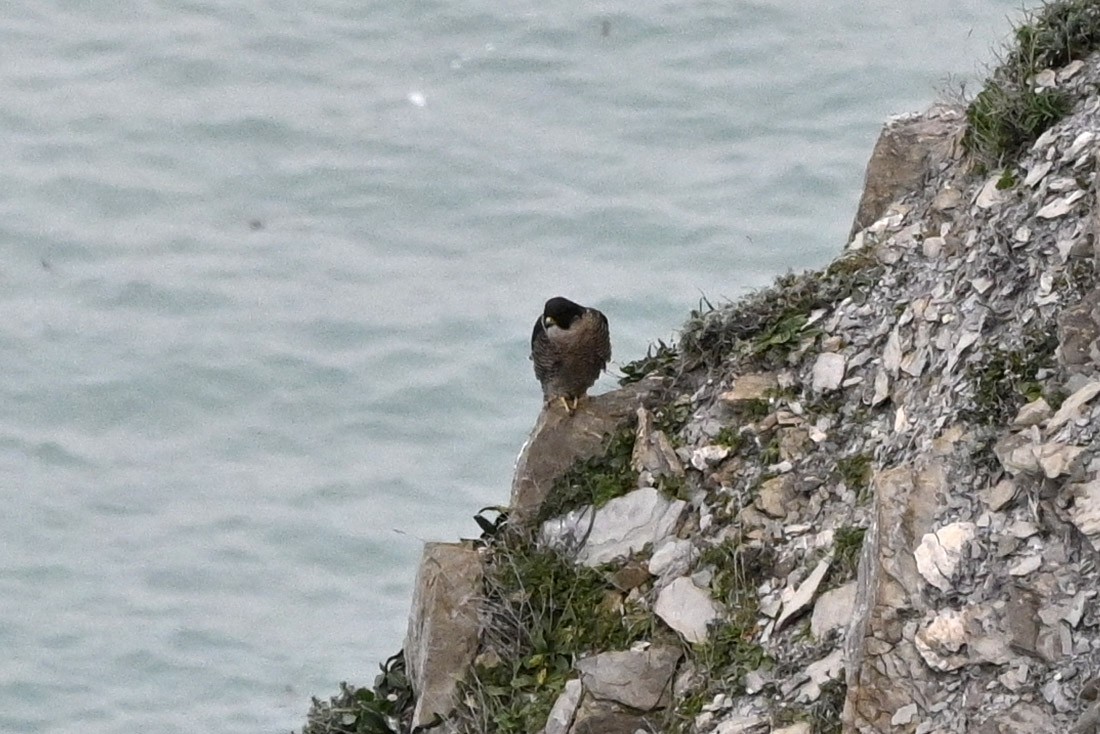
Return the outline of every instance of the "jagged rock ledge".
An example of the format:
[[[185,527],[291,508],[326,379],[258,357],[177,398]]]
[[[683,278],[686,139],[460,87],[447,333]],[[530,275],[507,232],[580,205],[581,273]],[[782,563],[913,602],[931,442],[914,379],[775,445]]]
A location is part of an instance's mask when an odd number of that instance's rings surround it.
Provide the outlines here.
[[[1031,95],[1050,90],[1066,102],[1065,116],[996,167],[975,168],[975,109],[942,107],[889,121],[876,147],[852,236],[842,256],[824,271],[781,277],[775,286],[729,306],[693,314],[674,347],[664,345],[625,370],[633,384],[590,401],[577,416],[544,411],[517,464],[510,513],[470,544],[432,544],[425,553],[403,658],[389,661],[373,690],[347,688],[329,703],[316,702],[306,732],[457,732],[805,734],[831,732],[1095,733],[1100,730],[1100,295],[1098,284],[1100,58],[1071,59],[1027,78]]]

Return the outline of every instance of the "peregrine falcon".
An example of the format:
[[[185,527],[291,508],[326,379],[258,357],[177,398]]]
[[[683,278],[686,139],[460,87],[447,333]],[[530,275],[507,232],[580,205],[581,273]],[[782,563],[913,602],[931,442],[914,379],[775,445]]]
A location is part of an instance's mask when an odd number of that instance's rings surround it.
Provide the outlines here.
[[[580,400],[605,367],[611,356],[608,320],[598,309],[585,307],[559,296],[550,299],[545,304],[543,313],[536,322],[532,333],[530,357],[534,364],[535,375],[541,384],[546,404],[559,399],[570,414],[575,411]]]

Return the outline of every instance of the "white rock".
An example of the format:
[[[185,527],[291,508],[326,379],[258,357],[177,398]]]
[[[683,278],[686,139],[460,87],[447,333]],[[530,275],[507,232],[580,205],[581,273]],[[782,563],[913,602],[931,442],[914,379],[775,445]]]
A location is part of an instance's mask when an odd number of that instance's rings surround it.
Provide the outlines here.
[[[787,621],[807,607],[813,599],[814,594],[827,573],[832,561],[832,556],[827,556],[821,560],[807,578],[784,603],[783,610],[776,623],[776,630],[781,629]]]
[[[979,208],[986,209],[990,208],[1000,203],[1006,198],[1006,192],[998,188],[998,184],[1003,177],[1003,172],[998,171],[985,183],[975,199],[975,203]]]
[[[654,606],[654,612],[670,627],[681,634],[688,642],[697,643],[704,641],[707,637],[709,625],[719,617],[719,608],[708,592],[698,587],[687,577],[680,577],[660,591]]]
[[[567,734],[571,726],[582,695],[582,685],[580,680],[572,679],[566,683],[563,691],[552,706],[544,729],[542,734]]]
[[[921,543],[914,552],[914,556],[918,570],[928,583],[946,592],[951,588],[951,578],[963,556],[963,551],[976,532],[976,525],[971,522],[957,522],[945,526],[933,533],[928,533],[923,536]]]
[[[1071,145],[1065,152],[1061,158],[1062,162],[1074,161],[1082,151],[1093,142],[1096,136],[1094,132],[1086,130],[1078,134]]]
[[[651,486],[611,500],[596,511],[593,519],[591,506],[577,509],[561,517],[552,519],[543,524],[539,535],[543,545],[568,551],[577,550],[577,562],[593,567],[627,556],[642,549],[646,543],[658,544],[672,534],[686,503],[681,500],[670,500]]]
[[[1060,134],[1058,126],[1052,126],[1045,131],[1032,145],[1031,150],[1036,151],[1040,151],[1051,146],[1058,138]]]
[[[885,369],[879,369],[876,373],[874,384],[874,390],[871,402],[872,407],[875,407],[882,403],[889,395],[889,390],[890,384],[889,377]]]
[[[1100,379],[1089,382],[1075,392],[1065,400],[1051,419],[1047,427],[1047,432],[1052,432],[1069,421],[1078,417],[1082,407],[1094,399],[1100,392]]]
[[[1053,69],[1048,68],[1041,71],[1034,75],[1033,80],[1033,84],[1040,89],[1047,88],[1053,88],[1056,84],[1056,75]]]
[[[926,258],[933,259],[938,258],[942,253],[947,241],[942,237],[934,236],[923,239],[922,247],[923,253]]]
[[[584,689],[597,699],[614,701],[633,708],[648,711],[657,707],[667,700],[669,683],[675,671],[676,665],[683,653],[679,645],[655,645],[643,650],[607,651],[579,660],[575,667],[581,675]]]
[[[990,510],[995,512],[1000,510],[1012,500],[1016,496],[1017,488],[1013,481],[1007,479],[1003,479],[992,487],[979,492],[980,497],[986,504]]]
[[[844,669],[844,652],[842,647],[838,647],[825,657],[810,664],[804,669],[810,680],[799,692],[797,700],[801,702],[811,702],[820,697],[821,687],[833,680],[839,678]]]
[[[1006,671],[998,676],[998,680],[1010,691],[1015,692],[1023,686],[1027,682],[1029,671],[1029,667],[1026,662],[1021,664]]]
[[[737,717],[720,722],[713,731],[713,734],[755,734],[759,727],[767,725],[769,719],[766,717],[752,714],[748,715],[739,715],[735,716]]]
[[[1044,398],[1041,397],[1024,405],[1020,410],[1012,422],[1013,427],[1021,428],[1028,427],[1039,424],[1050,417],[1053,411]]]
[[[1025,576],[1039,569],[1042,563],[1042,556],[1035,555],[1026,557],[1008,569],[1009,574],[1013,576]]]
[[[833,630],[846,627],[851,621],[856,598],[857,582],[851,581],[837,588],[823,593],[818,599],[815,604],[811,620],[811,631],[814,637],[820,639]]]
[[[1016,520],[1005,529],[1008,534],[1018,539],[1026,539],[1040,532],[1037,526],[1030,522],[1022,520]]]
[[[688,540],[674,538],[668,540],[656,548],[648,563],[648,570],[653,576],[661,577],[667,574],[683,575],[689,568],[695,555],[692,543]]]
[[[939,611],[931,621],[917,632],[914,638],[914,644],[927,665],[935,670],[944,671],[954,670],[968,663],[966,655],[959,654],[967,640],[966,629],[966,615],[955,609],[945,609]]]
[[[771,734],[811,734],[811,725],[807,722],[799,722],[780,729],[773,729]]]
[[[884,367],[892,377],[897,377],[901,361],[902,355],[901,341],[898,327],[896,325],[889,335],[883,349],[882,362]]]
[[[1085,450],[1083,447],[1072,446],[1057,442],[1050,442],[1040,446],[1037,454],[1038,464],[1047,478],[1053,479],[1069,473],[1074,462]]]
[[[824,352],[819,355],[813,367],[812,388],[815,392],[824,392],[838,389],[843,381],[846,367],[846,360],[843,355],[833,352]]]
[[[891,725],[896,726],[900,726],[910,724],[918,714],[918,706],[914,703],[910,703],[899,708],[894,714],[891,719]]]
[[[1063,82],[1071,78],[1079,72],[1083,67],[1085,63],[1081,60],[1074,60],[1065,66],[1057,72],[1057,78],[1059,82]]]
[[[701,471],[724,460],[730,453],[729,447],[715,444],[701,447],[695,450],[692,454],[691,463],[694,468]]]
[[[1042,161],[1030,169],[1023,183],[1028,187],[1032,187],[1048,174],[1054,164],[1049,161]]]
[[[1077,191],[1067,196],[1058,198],[1051,201],[1042,207],[1036,212],[1036,216],[1042,218],[1051,219],[1063,216],[1071,211],[1076,202],[1084,196],[1084,191]]]

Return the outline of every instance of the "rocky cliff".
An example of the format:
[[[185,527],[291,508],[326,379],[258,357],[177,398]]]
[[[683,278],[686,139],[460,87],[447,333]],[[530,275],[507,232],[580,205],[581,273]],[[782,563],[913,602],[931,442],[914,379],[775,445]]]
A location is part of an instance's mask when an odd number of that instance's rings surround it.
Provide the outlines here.
[[[426,548],[404,654],[388,661],[373,688],[346,687],[329,702],[314,701],[306,733],[438,731],[566,734],[656,732],[778,733],[871,732],[1077,732],[1100,732],[1100,286],[1098,282],[1100,83],[1100,10],[1094,2],[1053,3],[1019,27],[1013,48],[969,106],[942,107],[888,121],[872,156],[851,239],[839,259],[823,271],[788,276],[740,302],[691,314],[678,339],[626,368],[626,387],[588,401],[575,416],[544,410],[517,464],[510,508],[498,517],[480,517],[481,539]]]

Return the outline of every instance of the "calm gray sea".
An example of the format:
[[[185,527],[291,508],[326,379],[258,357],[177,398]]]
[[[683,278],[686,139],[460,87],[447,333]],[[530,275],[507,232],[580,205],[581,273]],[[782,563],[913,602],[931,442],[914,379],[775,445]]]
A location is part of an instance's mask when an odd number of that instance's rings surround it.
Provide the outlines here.
[[[788,269],[822,265],[843,246],[872,144],[886,115],[926,107],[953,76],[975,78],[1019,0],[571,2],[292,0],[7,0],[0,7],[0,622],[0,732],[280,733],[301,724],[311,695],[333,694],[340,679],[369,683],[380,661],[400,647],[420,541],[477,535],[473,512],[506,501],[514,458],[538,412],[541,397],[526,356],[530,328],[545,298],[559,293],[601,308],[610,317],[616,361],[627,362],[675,330],[701,297],[735,297]]]

